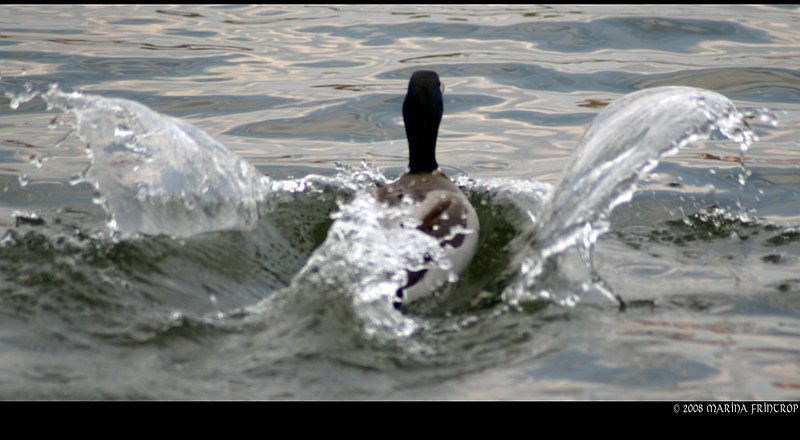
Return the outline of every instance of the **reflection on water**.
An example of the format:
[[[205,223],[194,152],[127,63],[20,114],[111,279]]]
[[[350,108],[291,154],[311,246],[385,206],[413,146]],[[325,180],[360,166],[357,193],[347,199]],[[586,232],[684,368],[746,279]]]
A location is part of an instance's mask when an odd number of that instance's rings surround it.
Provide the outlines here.
[[[508,40],[532,43],[540,50],[558,52],[589,52],[601,49],[644,49],[688,52],[699,43],[710,40],[720,40],[743,43],[769,43],[766,32],[735,23],[684,18],[678,20],[665,17],[611,17],[582,22],[537,20],[503,26],[456,23],[413,22],[384,25],[322,26],[304,28],[303,32],[318,33],[360,39],[367,46],[382,46],[396,44],[397,40],[408,38],[452,37],[479,40]]]
[[[11,398],[239,398],[798,399],[798,312],[798,158],[800,25],[797,6],[673,6],[287,5],[14,5],[0,9],[0,227],[11,230],[0,241],[0,395]],[[162,236],[115,242],[103,237],[106,219],[89,184],[70,185],[88,166],[84,142],[68,132],[71,123],[35,99],[12,111],[10,98],[57,83],[62,89],[133,100],[197,126],[275,180],[320,174],[363,184],[375,175],[335,165],[359,165],[363,159],[391,178],[406,166],[406,147],[399,109],[410,73],[425,68],[437,70],[446,86],[439,162],[468,189],[489,235],[482,237],[483,257],[455,292],[406,315],[419,332],[398,342],[365,340],[351,308],[326,289],[292,295],[303,289],[288,284],[323,239],[340,194],[301,184],[271,213],[285,245],[265,246],[272,231],[218,232],[178,241]],[[760,141],[744,154],[744,164],[723,159],[740,156],[739,145],[714,139],[686,148],[641,181],[631,203],[621,205],[609,216],[611,232],[598,241],[594,260],[601,276],[631,303],[623,314],[607,301],[588,301],[570,309],[535,305],[509,310],[493,295],[507,280],[503,271],[526,213],[509,201],[523,194],[537,194],[508,184],[555,184],[594,116],[629,92],[669,85],[700,87],[726,95],[739,109],[768,108],[778,116],[778,128],[756,119],[750,122]],[[750,222],[737,221],[740,206],[757,214]]]

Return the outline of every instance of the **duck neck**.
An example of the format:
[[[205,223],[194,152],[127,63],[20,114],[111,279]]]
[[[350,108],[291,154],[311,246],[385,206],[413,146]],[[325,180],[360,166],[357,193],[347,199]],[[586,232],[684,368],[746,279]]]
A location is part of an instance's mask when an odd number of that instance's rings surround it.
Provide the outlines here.
[[[435,152],[436,140],[435,133],[433,138],[415,139],[409,134],[408,138],[409,142],[409,168],[411,173],[419,173],[432,172],[439,168],[435,156]]]
[[[441,103],[438,107],[431,111],[413,112],[412,115],[408,108],[404,109],[404,115],[405,129],[409,146],[409,168],[411,173],[417,173],[432,172],[439,168],[435,155],[438,130],[441,120]]]

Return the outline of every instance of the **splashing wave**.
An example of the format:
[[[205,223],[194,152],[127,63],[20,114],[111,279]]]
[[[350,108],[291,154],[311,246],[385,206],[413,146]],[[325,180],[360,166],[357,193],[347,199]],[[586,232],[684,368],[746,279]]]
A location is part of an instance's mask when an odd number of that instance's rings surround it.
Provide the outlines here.
[[[80,178],[91,183],[101,195],[97,200],[107,212],[109,228],[120,238],[164,234],[174,237],[188,237],[213,231],[236,230],[259,230],[273,252],[308,256],[284,286],[275,288],[285,293],[335,295],[348,300],[368,335],[407,337],[419,327],[417,321],[391,307],[395,291],[405,283],[406,270],[419,269],[427,255],[443,268],[449,267],[436,240],[407,225],[414,223],[403,208],[382,206],[371,197],[371,187],[387,180],[380,171],[367,165],[360,168],[341,167],[337,177],[308,176],[301,179],[272,180],[199,129],[179,119],[161,115],[136,102],[77,93],[64,93],[55,86],[40,94],[30,90],[12,100],[13,106],[41,95],[50,107],[75,116],[72,129],[86,144],[91,164]],[[578,290],[596,290],[614,299],[613,291],[595,271],[591,255],[597,238],[609,229],[608,214],[618,205],[630,199],[639,178],[657,165],[659,159],[699,140],[718,135],[737,142],[744,152],[756,140],[743,115],[726,97],[706,90],[684,87],[660,87],[626,95],[602,111],[582,139],[556,187],[533,181],[511,181],[507,179],[472,179],[461,175],[455,180],[475,202],[478,198],[492,210],[509,201],[516,219],[509,227],[511,237],[503,240],[486,238],[498,229],[482,228],[481,253],[505,252],[507,264],[482,276],[503,281],[482,283],[509,305],[545,300],[572,306],[579,297],[574,288],[557,288],[564,281],[557,262],[566,252],[577,250],[590,275]],[[320,208],[314,221],[298,221],[299,204],[304,200]],[[324,225],[330,216],[325,240],[308,240],[312,228],[303,229],[300,224]],[[482,222],[490,220],[491,212],[484,212]]]

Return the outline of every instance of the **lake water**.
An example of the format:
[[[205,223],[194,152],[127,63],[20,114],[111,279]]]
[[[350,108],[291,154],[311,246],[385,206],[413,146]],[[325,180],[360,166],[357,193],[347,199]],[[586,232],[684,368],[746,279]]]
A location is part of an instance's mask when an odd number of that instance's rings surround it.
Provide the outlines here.
[[[0,13],[0,399],[799,399],[800,385],[800,9],[795,6],[591,6],[373,5],[327,6],[8,5]],[[639,180],[631,200],[610,212],[609,229],[592,247],[595,273],[628,303],[625,311],[599,293],[573,248],[545,268],[554,301],[515,300],[509,287],[528,279],[520,265],[540,237],[520,246],[543,195],[557,185],[584,133],[600,112],[629,93],[661,86],[691,86],[721,93],[743,111],[776,116],[749,120],[758,140],[743,152],[739,143],[713,136],[679,150]],[[445,111],[437,151],[441,167],[464,187],[481,217],[480,252],[467,273],[433,299],[401,311],[379,307],[386,284],[372,269],[406,238],[369,236],[344,245],[325,239],[329,230],[359,216],[381,216],[347,201],[371,182],[398,176],[408,163],[401,107],[410,74],[421,69],[437,70],[445,86]],[[105,139],[104,127],[85,118],[102,118],[107,101],[67,109],[41,97],[54,82],[60,91],[131,100],[200,128],[236,155],[221,150],[208,158],[217,168],[191,172],[188,163],[204,164],[203,152],[181,153],[182,142],[165,143],[144,169],[154,170],[170,157],[182,158],[172,168],[183,180],[247,172],[238,155],[267,177],[269,205],[258,209],[236,204],[221,224],[216,205],[202,205],[205,217],[182,216],[204,202],[183,191],[179,200],[153,206],[154,185],[141,192],[143,175],[129,152],[87,156],[87,139]],[[150,128],[129,128],[134,135],[154,138],[169,121],[154,115]]]

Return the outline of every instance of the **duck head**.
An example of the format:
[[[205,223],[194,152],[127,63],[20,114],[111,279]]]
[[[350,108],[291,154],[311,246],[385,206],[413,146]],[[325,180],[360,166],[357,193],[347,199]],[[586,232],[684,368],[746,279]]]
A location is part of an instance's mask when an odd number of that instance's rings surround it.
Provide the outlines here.
[[[420,173],[431,172],[439,168],[435,156],[435,150],[438,130],[443,114],[443,102],[442,87],[437,73],[430,71],[417,71],[412,76],[409,82],[408,90],[403,105],[403,116],[409,147],[409,163],[410,173]]]

